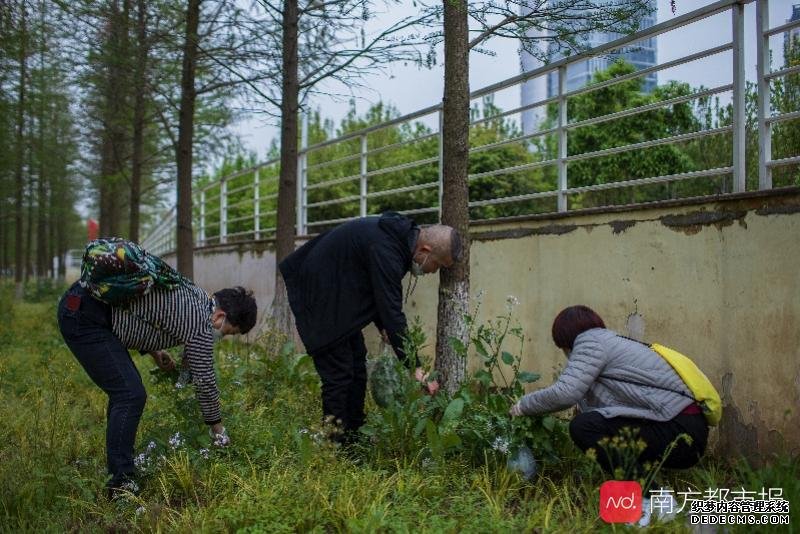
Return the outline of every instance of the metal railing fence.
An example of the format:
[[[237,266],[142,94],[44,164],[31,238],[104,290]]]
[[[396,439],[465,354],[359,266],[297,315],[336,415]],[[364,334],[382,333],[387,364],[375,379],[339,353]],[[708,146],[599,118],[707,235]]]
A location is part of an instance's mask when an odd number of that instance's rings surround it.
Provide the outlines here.
[[[563,212],[576,208],[690,196],[772,188],[775,170],[800,165],[800,154],[788,154],[773,160],[772,142],[776,129],[800,118],[798,109],[775,109],[772,83],[800,83],[800,65],[789,64],[772,71],[769,39],[800,26],[800,20],[770,28],[768,0],[722,0],[593,49],[557,61],[473,92],[472,102],[484,100],[484,113],[473,113],[470,125],[470,216],[473,220],[531,213]],[[393,209],[431,223],[439,217],[442,192],[442,105],[436,105],[308,146],[305,120],[298,162],[296,235],[307,235],[349,219]],[[198,246],[275,236],[279,161],[270,160],[207,184],[197,191],[195,217]],[[710,17],[726,18],[730,40],[661,63],[571,90],[566,88],[567,70],[589,58],[613,54],[666,33],[695,24]],[[602,99],[617,86],[642,80],[649,75],[704,60],[730,66],[728,80],[712,87],[688,88],[679,91],[657,90],[642,104],[595,114],[575,112],[590,98]],[[658,133],[656,137],[610,146],[591,142],[593,133],[616,129],[636,132],[639,125],[683,110],[692,113],[691,127]],[[744,6],[754,1],[756,10],[757,78],[757,124],[752,133],[747,131],[744,49],[745,37]],[[536,80],[544,80],[556,73],[557,93],[503,112],[490,104],[493,96]],[[174,249],[174,209],[153,230],[143,243],[157,254]],[[730,114],[703,124],[697,111],[719,98],[730,101]],[[618,164],[619,158],[627,158],[627,173],[599,183],[594,175]],[[538,127],[525,133],[511,117],[534,113]],[[748,142],[751,152],[757,151],[757,164],[748,172]],[[665,162],[649,175],[648,159]],[[694,164],[687,163],[686,153],[696,154]],[[748,174],[757,174],[758,181],[748,184]]]

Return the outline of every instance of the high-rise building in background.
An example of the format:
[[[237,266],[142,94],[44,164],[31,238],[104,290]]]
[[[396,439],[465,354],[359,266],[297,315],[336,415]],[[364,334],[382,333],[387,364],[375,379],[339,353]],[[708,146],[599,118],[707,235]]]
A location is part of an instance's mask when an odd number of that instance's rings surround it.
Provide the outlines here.
[[[567,71],[566,90],[570,91],[587,85],[592,79],[595,72],[607,69],[616,59],[622,59],[632,64],[638,70],[654,66],[657,60],[657,37],[652,37],[618,51],[580,61],[570,65]],[[546,77],[538,77],[521,85],[521,106],[530,104],[558,94],[558,74],[554,72]],[[525,135],[535,132],[544,117],[543,106],[522,113],[522,128]],[[592,48],[597,47],[622,37],[618,32],[597,32],[587,35],[586,44]],[[528,72],[542,66],[542,62],[529,52],[522,50],[521,55],[521,67],[523,72]],[[564,57],[564,51],[551,43],[542,46],[547,46],[546,56],[551,63]],[[655,25],[657,16],[655,0],[650,0],[653,11],[642,19],[640,27],[643,29]],[[650,93],[657,85],[657,73],[650,73],[643,78],[643,90]],[[533,38],[542,36],[542,32],[534,30],[528,33],[528,37]],[[610,3],[616,0],[606,0]]]
[[[798,54],[798,49],[800,49],[800,27],[796,27],[784,32],[784,55],[785,63],[789,63],[791,56]],[[787,23],[800,20],[800,4],[794,4],[792,8],[792,14],[790,18],[786,20]]]

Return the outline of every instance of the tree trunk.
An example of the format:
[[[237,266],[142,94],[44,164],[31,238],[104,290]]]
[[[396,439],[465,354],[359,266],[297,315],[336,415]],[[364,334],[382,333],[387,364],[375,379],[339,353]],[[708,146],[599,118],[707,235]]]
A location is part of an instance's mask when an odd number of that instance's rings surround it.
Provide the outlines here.
[[[41,278],[47,276],[47,260],[48,248],[47,221],[48,208],[46,171],[45,160],[45,139],[44,126],[46,110],[45,97],[46,86],[44,77],[45,67],[44,53],[46,44],[46,36],[44,20],[45,14],[45,6],[42,2],[40,6],[41,26],[41,44],[39,52],[40,66],[40,84],[38,128],[38,142],[39,162],[37,201],[36,256],[36,275]]]
[[[65,228],[66,222],[65,211],[61,210],[59,212],[60,224],[56,225],[56,236],[58,260],[58,266],[57,277],[58,281],[64,283],[66,276],[66,254],[67,246],[66,233],[67,229]]]
[[[54,279],[56,278],[55,266],[54,263],[57,252],[57,242],[58,210],[55,200],[55,192],[54,187],[57,177],[50,184],[48,199],[48,225],[47,270],[50,277]]]
[[[29,170],[33,168],[32,151],[28,150],[29,163],[27,202],[27,217],[25,233],[25,272],[24,279],[26,282],[33,276],[35,276],[33,265],[33,239],[34,219],[33,215],[34,209],[34,186],[32,174]]]
[[[26,21],[25,4],[21,2],[20,25],[19,73],[19,83],[17,103],[16,146],[16,168],[15,172],[16,190],[15,225],[15,295],[17,299],[21,299],[23,295],[23,286],[22,288],[24,266],[23,243],[23,200],[24,182],[23,173],[25,153],[24,136],[24,123],[26,63]]]
[[[278,264],[295,250],[295,229],[296,217],[297,183],[299,83],[298,68],[298,23],[299,13],[297,0],[286,0],[284,4],[282,26],[282,77],[281,128],[281,153],[276,236],[276,257]],[[285,284],[279,270],[276,269],[275,297],[273,303],[273,316],[276,322],[276,327],[290,339],[293,335],[293,318],[288,302]]]
[[[0,217],[0,272],[3,276],[7,275],[10,266],[9,263],[9,230],[12,224],[8,224],[7,220],[10,220],[10,217]],[[3,211],[7,213],[7,205],[3,202]]]
[[[112,27],[112,53],[110,59],[110,68],[109,92],[107,102],[110,106],[111,118],[109,123],[111,127],[112,179],[110,183],[108,200],[109,222],[108,228],[111,236],[122,236],[124,216],[124,196],[128,193],[123,186],[126,156],[128,152],[127,137],[127,130],[129,118],[126,113],[128,96],[130,90],[128,73],[130,0],[123,0],[121,12],[115,0]]]
[[[186,16],[186,30],[183,57],[179,119],[179,130],[177,152],[177,268],[181,273],[189,278],[193,278],[193,249],[194,245],[192,223],[192,151],[194,116],[196,95],[195,80],[198,40],[199,13],[201,0],[188,0]]]
[[[137,52],[134,87],[134,114],[132,158],[130,192],[129,231],[129,238],[136,243],[139,239],[140,211],[143,147],[143,136],[145,124],[145,110],[146,64],[148,52],[146,38],[146,6],[144,0],[137,0]]]
[[[110,220],[112,216],[109,207],[109,198],[111,194],[110,187],[111,180],[113,155],[110,137],[110,132],[106,126],[101,133],[100,150],[100,158],[99,199],[99,214],[98,229],[99,237],[111,237]]]
[[[462,260],[451,268],[440,270],[436,354],[435,367],[439,374],[442,386],[449,393],[455,392],[465,378],[466,360],[451,347],[450,338],[457,338],[466,344],[468,332],[464,316],[469,310],[469,227],[468,158],[469,136],[469,61],[467,5],[466,0],[444,0],[445,74],[443,104],[443,193],[441,222],[458,230],[462,238],[463,251]]]

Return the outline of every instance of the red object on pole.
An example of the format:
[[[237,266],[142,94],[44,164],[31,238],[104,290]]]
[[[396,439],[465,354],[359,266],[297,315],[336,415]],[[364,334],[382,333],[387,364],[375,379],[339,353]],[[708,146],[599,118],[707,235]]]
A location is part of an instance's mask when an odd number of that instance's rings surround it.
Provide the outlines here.
[[[99,230],[98,222],[93,219],[87,219],[87,229],[88,241],[91,241],[97,239]]]

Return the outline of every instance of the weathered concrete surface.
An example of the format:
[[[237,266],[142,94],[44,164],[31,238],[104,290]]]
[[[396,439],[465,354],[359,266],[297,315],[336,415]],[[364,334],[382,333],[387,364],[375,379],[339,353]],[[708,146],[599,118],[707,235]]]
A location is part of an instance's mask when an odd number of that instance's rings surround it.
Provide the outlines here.
[[[714,435],[723,451],[755,458],[775,450],[800,448],[800,253],[800,190],[796,189],[697,202],[670,202],[634,208],[603,210],[474,225],[473,232],[471,295],[482,294],[479,321],[493,318],[506,310],[506,296],[513,295],[521,301],[514,313],[526,334],[523,368],[541,373],[544,378],[537,386],[548,385],[565,359],[551,341],[550,330],[553,318],[565,306],[582,303],[601,313],[610,328],[626,333],[626,325],[634,325],[636,335],[674,347],[694,358],[718,388],[725,402],[724,420]],[[244,244],[238,248],[198,250],[195,262],[196,280],[209,290],[240,283],[255,289],[260,305],[271,302],[275,258],[270,251],[250,252]],[[428,352],[434,344],[438,276],[432,275],[420,281],[406,308],[408,317],[419,315],[430,339]],[[375,343],[374,328],[368,328],[368,339]]]

